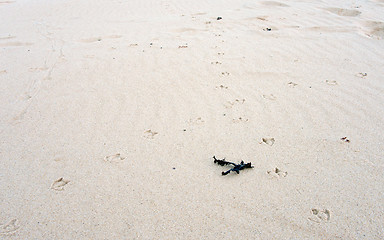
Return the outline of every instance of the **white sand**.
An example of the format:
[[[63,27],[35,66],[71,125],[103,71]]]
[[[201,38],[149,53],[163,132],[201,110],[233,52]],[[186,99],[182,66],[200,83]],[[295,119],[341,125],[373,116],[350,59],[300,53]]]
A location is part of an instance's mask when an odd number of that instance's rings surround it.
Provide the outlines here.
[[[147,1],[73,0],[60,1],[46,0],[0,1],[0,239],[384,239],[384,164],[383,160],[384,82],[384,1],[340,1],[328,0],[320,1],[180,0]],[[220,172],[229,168],[213,164],[212,155],[236,162],[252,162],[254,168],[222,177]],[[263,143],[261,138],[274,138],[274,145]]]

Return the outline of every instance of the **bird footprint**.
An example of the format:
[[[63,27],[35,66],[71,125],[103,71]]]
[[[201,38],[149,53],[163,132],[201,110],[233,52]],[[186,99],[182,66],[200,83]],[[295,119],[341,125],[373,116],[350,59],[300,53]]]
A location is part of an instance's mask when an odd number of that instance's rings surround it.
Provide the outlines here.
[[[319,209],[313,209],[311,210],[312,216],[308,218],[309,220],[317,223],[326,222],[330,220],[330,211],[327,209],[317,210]]]
[[[268,94],[270,95],[262,95],[262,97],[266,99],[270,100],[274,101],[272,100],[276,100],[276,97],[272,94]]]
[[[3,225],[0,225],[0,235],[9,235],[15,233],[20,227],[17,219],[12,219],[7,223]]]
[[[219,85],[221,86],[216,86],[216,89],[228,89],[228,87],[223,85]]]
[[[201,125],[205,123],[205,119],[204,121],[201,117],[199,117],[195,119],[190,119],[189,122],[190,124],[197,125]]]
[[[231,121],[234,123],[248,122],[250,120],[247,118],[237,117],[239,118],[235,118]]]
[[[240,99],[242,100],[236,99],[237,100],[232,101],[234,102],[228,101],[227,102],[225,105],[226,108],[231,108],[236,104],[244,104],[245,100],[246,99]]]
[[[109,162],[119,162],[125,159],[125,157],[121,157],[121,155],[122,154],[118,153],[113,155],[107,156],[104,157],[104,161]]]
[[[333,81],[327,80],[326,79],[326,83],[329,85],[338,85],[336,81],[332,80]]]
[[[365,78],[367,75],[367,73],[363,73],[361,72],[355,75],[362,78]]]
[[[273,138],[262,138],[262,142],[259,144],[264,143],[271,146],[275,143],[275,139]]]
[[[267,174],[274,177],[286,177],[288,173],[285,171],[283,171],[277,168],[275,168],[275,169],[271,171],[267,171]]]
[[[157,136],[158,132],[153,131],[149,129],[150,130],[148,130],[143,133],[145,134],[144,137],[151,139],[153,139],[156,134]]]
[[[52,185],[51,184],[51,189],[58,191],[62,191],[64,190],[64,186],[68,184],[71,181],[67,180],[62,179],[64,178],[59,178],[58,180],[54,181]]]

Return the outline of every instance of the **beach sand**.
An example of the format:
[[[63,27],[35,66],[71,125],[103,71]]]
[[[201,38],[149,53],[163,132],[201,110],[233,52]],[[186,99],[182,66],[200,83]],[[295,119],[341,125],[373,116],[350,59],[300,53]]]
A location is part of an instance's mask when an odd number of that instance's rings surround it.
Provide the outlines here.
[[[383,160],[384,82],[384,1],[363,0],[281,1],[220,0],[204,1],[167,0],[157,1],[84,0],[80,1],[17,0],[0,2],[0,239],[384,239],[384,164]],[[230,168],[213,164],[213,155],[234,162],[252,162],[253,168],[224,176],[220,173]]]

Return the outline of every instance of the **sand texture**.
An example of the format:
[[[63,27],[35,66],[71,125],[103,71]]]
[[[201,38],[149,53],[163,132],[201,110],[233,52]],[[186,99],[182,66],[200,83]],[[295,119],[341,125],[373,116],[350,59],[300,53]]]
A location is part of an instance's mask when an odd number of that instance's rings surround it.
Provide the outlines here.
[[[380,0],[284,0],[272,1],[240,0],[35,0],[0,1],[0,239],[317,239],[384,239],[384,1]],[[213,164],[213,155],[234,162],[252,162],[254,168],[221,176],[230,167]]]

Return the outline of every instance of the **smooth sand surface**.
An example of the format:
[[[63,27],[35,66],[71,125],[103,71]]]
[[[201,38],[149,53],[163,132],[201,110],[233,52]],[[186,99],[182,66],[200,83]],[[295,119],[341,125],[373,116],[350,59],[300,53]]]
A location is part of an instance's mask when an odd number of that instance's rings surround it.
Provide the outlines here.
[[[315,0],[270,1],[242,0],[149,0],[35,0],[0,1],[0,239],[384,239],[384,233],[384,136],[384,1]],[[255,168],[221,177],[221,172],[230,168],[213,164],[213,155],[235,162],[252,162]]]

